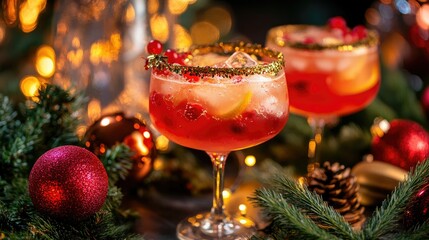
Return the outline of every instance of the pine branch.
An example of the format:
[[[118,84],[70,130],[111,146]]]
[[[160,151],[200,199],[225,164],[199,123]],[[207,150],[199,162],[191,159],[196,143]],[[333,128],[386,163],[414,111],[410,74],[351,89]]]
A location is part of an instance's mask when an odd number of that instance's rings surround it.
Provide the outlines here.
[[[384,200],[380,208],[377,208],[373,213],[362,230],[366,239],[377,239],[389,233],[398,231],[401,227],[401,219],[405,209],[409,201],[417,192],[420,189],[426,184],[429,179],[429,159],[416,165],[414,169],[410,171],[406,180],[398,185],[389,197]]]
[[[309,218],[301,212],[299,208],[289,203],[284,197],[284,195],[270,189],[262,189],[260,190],[256,190],[255,197],[250,198],[251,201],[264,209],[266,214],[271,217],[276,229],[280,229],[285,232],[276,233],[274,234],[287,235],[292,232],[296,232],[300,239],[324,239],[328,240],[338,239],[337,237],[320,228]],[[278,240],[278,235],[274,237]]]
[[[123,144],[118,144],[107,150],[105,154],[104,154],[99,157],[109,175],[109,183],[115,184],[119,180],[124,180],[133,166],[132,156],[135,154],[132,151],[127,145]]]
[[[423,223],[423,224],[412,229],[401,233],[397,234],[393,237],[390,239],[401,240],[416,240],[427,239],[429,235],[429,222],[427,219],[427,221]]]
[[[295,180],[285,175],[281,176],[281,175],[274,178],[272,182],[272,188],[283,195],[284,198],[293,205],[300,209],[306,214],[310,216],[317,216],[312,218],[318,225],[326,227],[337,236],[343,239],[356,239],[358,238],[350,226],[339,213],[325,203],[321,196],[308,190],[306,186],[300,184]]]

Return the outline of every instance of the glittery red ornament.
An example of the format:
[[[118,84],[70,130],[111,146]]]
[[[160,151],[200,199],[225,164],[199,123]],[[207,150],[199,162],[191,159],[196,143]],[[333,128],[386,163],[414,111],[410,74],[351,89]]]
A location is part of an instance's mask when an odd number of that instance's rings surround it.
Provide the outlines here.
[[[405,226],[407,229],[412,227],[418,224],[421,224],[429,218],[429,184],[427,184],[420,190],[417,193],[411,200],[408,204],[404,213],[404,220]]]
[[[104,154],[107,148],[109,148],[119,143],[123,143],[129,146],[135,153],[133,157],[133,167],[129,174],[128,180],[132,180],[138,182],[145,178],[150,172],[152,170],[153,162],[156,156],[156,150],[153,135],[145,124],[137,118],[133,117],[127,117],[121,112],[103,116],[92,124],[88,129],[85,135],[85,144],[87,149],[98,155]]]
[[[39,211],[52,216],[58,219],[75,221],[87,218],[92,215],[100,209],[104,203],[108,192],[108,176],[102,163],[97,156],[86,149],[81,147],[69,145],[65,145],[51,149],[38,158],[33,167],[30,173],[29,180],[29,194],[35,208]]]
[[[392,120],[390,123],[386,120],[381,120],[377,120],[372,129],[374,137],[372,141],[371,150],[375,160],[377,160],[389,163],[401,168],[407,171],[416,166],[417,163],[426,160],[429,156],[429,134],[422,126],[415,122],[410,120],[398,119]]]

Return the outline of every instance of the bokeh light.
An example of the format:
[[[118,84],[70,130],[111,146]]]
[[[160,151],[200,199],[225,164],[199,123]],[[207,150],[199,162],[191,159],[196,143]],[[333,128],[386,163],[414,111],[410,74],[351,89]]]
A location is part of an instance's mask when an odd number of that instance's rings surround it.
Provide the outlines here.
[[[40,80],[37,77],[33,76],[26,76],[20,80],[20,89],[24,96],[31,98],[35,97],[38,95],[38,91],[40,88],[42,84]]]
[[[49,46],[45,45],[43,45],[37,50],[36,57],[35,66],[37,73],[43,77],[48,78],[52,76],[54,74],[55,70],[55,53],[53,48]]]
[[[191,36],[194,44],[210,44],[218,41],[220,37],[220,33],[218,28],[214,25],[209,22],[205,21],[201,21],[203,22],[198,22],[193,25],[190,30]]]

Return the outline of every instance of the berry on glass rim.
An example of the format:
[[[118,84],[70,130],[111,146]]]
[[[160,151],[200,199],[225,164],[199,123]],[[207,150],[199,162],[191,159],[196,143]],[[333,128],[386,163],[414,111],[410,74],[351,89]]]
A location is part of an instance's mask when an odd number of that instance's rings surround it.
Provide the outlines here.
[[[351,34],[358,39],[361,40],[367,37],[367,30],[364,25],[359,25],[357,26],[356,26],[352,29]]]
[[[162,51],[163,47],[161,43],[157,40],[151,40],[147,45],[147,50],[149,54],[160,54]]]
[[[337,16],[330,18],[327,23],[329,24],[327,25],[332,29],[340,29],[344,30],[347,29],[347,23],[345,19],[343,17],[339,16]]]

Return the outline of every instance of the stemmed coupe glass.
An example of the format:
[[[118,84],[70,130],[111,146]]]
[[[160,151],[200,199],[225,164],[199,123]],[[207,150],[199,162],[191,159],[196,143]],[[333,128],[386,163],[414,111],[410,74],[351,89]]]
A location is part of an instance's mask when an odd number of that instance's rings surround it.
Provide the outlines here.
[[[282,130],[288,119],[289,102],[285,75],[283,54],[266,48],[261,45],[241,42],[235,43],[219,43],[201,46],[194,46],[185,51],[166,50],[163,54],[160,46],[152,42],[153,46],[148,46],[148,51],[152,54],[147,57],[146,68],[152,68],[150,87],[149,110],[151,121],[159,132],[174,142],[183,146],[204,151],[210,156],[213,166],[213,204],[211,210],[182,220],[177,227],[177,236],[182,239],[247,239],[255,233],[256,227],[253,221],[243,216],[231,216],[225,211],[222,193],[224,189],[224,169],[228,154],[232,151],[251,147],[262,143],[272,138]]]
[[[338,16],[330,19],[325,26],[307,25],[284,25],[271,28],[267,33],[266,46],[272,49],[283,52],[284,56],[292,61],[286,63],[285,71],[290,95],[290,112],[306,117],[313,131],[313,136],[309,142],[308,148],[309,168],[319,161],[318,146],[321,142],[324,128],[327,123],[336,121],[339,117],[359,111],[369,105],[376,96],[380,85],[380,71],[378,49],[378,33],[360,25],[350,29],[342,17]]]

